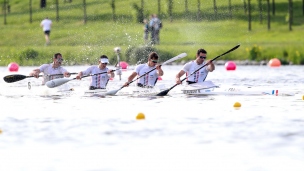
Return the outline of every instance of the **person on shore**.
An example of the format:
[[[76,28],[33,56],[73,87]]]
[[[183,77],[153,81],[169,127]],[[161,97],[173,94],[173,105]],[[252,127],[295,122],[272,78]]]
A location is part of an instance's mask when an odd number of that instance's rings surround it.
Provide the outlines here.
[[[90,66],[90,67],[83,71],[79,72],[76,78],[80,80],[83,75],[96,74],[98,74],[99,75],[95,75],[91,77],[91,81],[90,85],[89,90],[102,89],[106,89],[107,84],[110,78],[114,78],[115,76],[113,70],[107,68],[107,64],[109,63],[108,57],[105,55],[101,55],[97,65]],[[103,73],[101,74],[98,73]]]
[[[144,25],[143,30],[144,28],[144,43],[147,45],[149,42],[149,27],[148,20],[146,19],[143,20]]]
[[[156,14],[153,14],[153,24],[154,38],[153,42],[156,44],[159,44],[160,42],[159,33],[160,35],[160,29],[162,28],[162,24],[161,21]]]
[[[44,35],[45,35],[46,45],[49,45],[50,43],[50,34],[51,30],[52,22],[47,16],[45,19],[41,21],[40,25],[43,29]]]
[[[205,61],[205,60],[207,57],[207,51],[203,49],[199,49],[196,54],[196,59],[185,64],[181,70],[180,70],[176,76],[176,84],[180,84],[182,83],[180,79],[184,74],[189,75],[199,68],[206,64],[208,64],[207,65],[187,78],[187,82],[188,84],[199,83],[204,82],[209,72],[210,72],[214,71],[215,67],[211,60]]]
[[[129,84],[136,76],[141,77],[138,81],[137,84],[138,88],[139,87],[151,88],[154,87],[158,79],[158,76],[163,76],[164,73],[162,69],[161,70],[161,65],[157,65],[159,57],[157,53],[155,52],[151,52],[148,57],[148,62],[144,64],[140,64],[136,66],[134,72],[129,76],[127,81],[124,85],[124,86],[128,86]],[[145,74],[150,71],[152,71],[148,74]]]
[[[150,43],[150,44],[154,45],[155,43],[155,31],[153,26],[154,22],[154,16],[153,13],[150,17],[149,25],[149,29],[151,37],[150,40],[151,38]]]
[[[43,80],[42,85],[43,85],[48,81],[59,78],[68,77],[70,77],[70,73],[65,69],[61,66],[61,65],[63,61],[62,54],[60,53],[56,53],[53,57],[53,63],[48,64],[44,64],[42,65],[38,68],[33,70],[29,75],[34,77],[39,78],[39,74],[42,72],[44,74],[43,76]],[[60,75],[61,74],[63,75]]]

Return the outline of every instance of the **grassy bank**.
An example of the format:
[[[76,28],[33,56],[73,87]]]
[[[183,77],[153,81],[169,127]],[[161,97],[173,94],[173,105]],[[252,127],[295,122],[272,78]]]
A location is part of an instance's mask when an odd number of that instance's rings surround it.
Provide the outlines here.
[[[60,1],[59,8],[60,19],[56,22],[56,13],[53,1],[48,1],[47,9],[40,9],[38,2],[33,2],[33,22],[29,23],[28,1],[10,0],[11,12],[7,14],[6,25],[0,24],[0,65],[4,66],[14,61],[22,65],[38,65],[50,61],[54,53],[61,52],[66,60],[67,65],[95,64],[97,59],[102,54],[106,54],[115,62],[116,55],[112,48],[119,46],[122,50],[121,56],[125,61],[128,48],[144,46],[143,35],[143,25],[135,21],[136,11],[133,7],[133,3],[141,4],[135,0],[116,1],[116,21],[112,21],[112,12],[109,0],[87,0],[87,12],[88,20],[86,24],[83,23],[83,12],[82,1],[74,1],[70,3],[64,3]],[[154,46],[164,58],[173,57],[185,51],[188,55],[186,60],[193,59],[197,48],[205,48],[208,52],[208,57],[212,58],[223,53],[236,45],[241,44],[239,49],[221,58],[229,60],[268,60],[275,57],[287,62],[292,62],[296,64],[304,64],[304,41],[303,37],[304,19],[301,9],[301,1],[294,1],[294,24],[290,32],[286,20],[288,3],[283,0],[276,0],[276,14],[271,16],[271,29],[267,30],[266,10],[266,4],[263,4],[263,14],[261,23],[257,7],[257,2],[252,2],[252,16],[251,31],[248,31],[248,22],[244,10],[242,1],[232,0],[232,19],[229,18],[227,2],[217,2],[218,8],[217,18],[214,13],[212,2],[201,5],[201,20],[197,22],[196,13],[197,6],[195,2],[189,1],[188,7],[191,12],[184,13],[184,0],[175,0],[173,10],[173,21],[171,22],[166,11],[167,6],[166,1],[162,0],[160,17],[165,25],[160,34],[160,45]],[[46,15],[54,21],[51,34],[51,45],[46,46],[42,30],[39,26],[40,22]],[[147,18],[151,13],[157,13],[157,1],[145,2],[144,12]],[[2,13],[1,18],[4,18]]]

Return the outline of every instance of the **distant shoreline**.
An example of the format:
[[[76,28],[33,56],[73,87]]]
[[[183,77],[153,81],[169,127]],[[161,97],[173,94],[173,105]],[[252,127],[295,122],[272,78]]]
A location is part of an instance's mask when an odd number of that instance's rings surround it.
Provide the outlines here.
[[[268,63],[269,62],[262,60],[264,61],[258,61],[242,60],[217,60],[213,62],[214,64],[219,65],[225,65],[228,61],[232,61],[237,65],[243,66],[246,65],[267,65]],[[186,61],[182,61],[179,63],[171,63],[174,65],[183,65],[188,62]],[[294,65],[291,63],[287,64],[280,64],[283,65]]]

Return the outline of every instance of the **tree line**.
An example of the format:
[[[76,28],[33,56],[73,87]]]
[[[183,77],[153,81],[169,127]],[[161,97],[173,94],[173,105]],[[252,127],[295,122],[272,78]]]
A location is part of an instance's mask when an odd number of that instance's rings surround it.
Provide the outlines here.
[[[262,6],[263,1],[266,1],[266,5],[267,7],[266,11],[267,15],[267,27],[269,31],[271,28],[271,12],[274,17],[276,10],[276,5],[275,0],[261,0],[257,0],[258,4],[258,11],[259,15],[260,23],[262,23],[263,17],[263,12],[264,10]],[[248,24],[248,30],[251,31],[252,29],[252,13],[253,13],[251,4],[252,0],[243,0],[244,15],[247,16]],[[141,23],[145,17],[145,0],[139,0],[140,6],[136,3],[133,4],[133,7],[136,11],[136,21]],[[289,30],[292,31],[292,27],[294,19],[293,20],[294,14],[293,16],[294,11],[293,0],[288,0],[288,5],[287,9],[288,13],[287,18]],[[4,25],[8,24],[7,23],[7,16],[11,11],[10,0],[1,0],[2,6],[2,12],[4,19]],[[173,8],[174,0],[166,0],[167,6],[166,12],[168,16],[169,21],[172,22],[174,18],[173,14],[174,10]],[[202,5],[201,0],[197,0],[196,18],[197,22],[202,20],[202,16],[201,7]],[[83,21],[84,25],[88,20],[87,13],[87,4],[86,0],[82,0],[83,14]],[[116,5],[115,0],[109,0],[110,5],[112,9],[112,20],[115,21],[117,17],[115,12],[116,10]],[[219,11],[217,5],[217,0],[213,0],[213,12],[214,10],[213,19],[215,20],[219,19],[218,14]],[[233,19],[233,13],[231,0],[227,0],[228,9],[228,13],[227,15],[229,19]],[[52,0],[56,8],[56,21],[60,21],[59,6],[59,0]],[[32,12],[32,0],[29,0],[29,22],[31,23],[33,22],[32,17],[33,13]],[[189,14],[189,7],[188,9],[189,0],[184,0],[184,12]],[[47,0],[40,0],[40,8],[46,8]],[[157,0],[157,4],[158,14],[162,13],[161,12],[161,0]],[[302,0],[302,12],[304,17],[304,0]],[[72,3],[72,0],[64,0],[64,3]]]

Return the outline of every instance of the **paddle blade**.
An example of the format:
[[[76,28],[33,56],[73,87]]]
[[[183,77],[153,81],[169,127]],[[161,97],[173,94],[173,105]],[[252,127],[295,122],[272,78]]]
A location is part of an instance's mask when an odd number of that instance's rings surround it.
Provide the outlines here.
[[[118,90],[111,90],[105,93],[107,94],[104,95],[114,95],[121,89],[116,89]]]
[[[3,78],[5,82],[10,83],[22,80],[28,77],[24,75],[15,74],[13,75],[8,75]]]
[[[51,80],[46,82],[46,86],[50,88],[52,88],[57,87],[66,83],[74,79],[72,78],[59,78],[57,79]]]
[[[187,53],[183,53],[179,54],[179,55],[168,60],[163,63],[162,65],[164,65],[172,62],[185,57],[187,56]]]
[[[166,89],[168,90],[165,90],[155,95],[158,96],[166,96],[170,90],[171,89]]]

